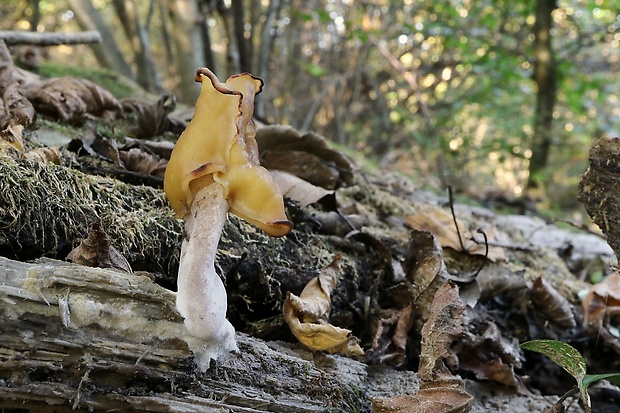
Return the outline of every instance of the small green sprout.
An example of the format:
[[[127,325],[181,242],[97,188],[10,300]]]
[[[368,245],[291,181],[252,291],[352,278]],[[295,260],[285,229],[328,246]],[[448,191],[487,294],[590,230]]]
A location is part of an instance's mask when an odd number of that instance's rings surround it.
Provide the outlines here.
[[[540,353],[548,357],[574,377],[577,382],[577,387],[583,401],[585,407],[586,413],[591,413],[591,402],[587,389],[589,385],[599,380],[606,379],[620,385],[620,373],[595,374],[595,375],[586,374],[586,362],[582,355],[575,348],[568,344],[554,340],[533,340],[521,344],[520,347],[524,349]],[[559,402],[563,401],[566,397],[562,397]]]

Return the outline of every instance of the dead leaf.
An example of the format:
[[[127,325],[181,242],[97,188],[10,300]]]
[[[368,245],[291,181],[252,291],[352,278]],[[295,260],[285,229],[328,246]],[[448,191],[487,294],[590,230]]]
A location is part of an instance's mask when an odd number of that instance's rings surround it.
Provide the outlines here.
[[[138,148],[133,148],[127,151],[119,151],[119,156],[125,168],[130,171],[156,176],[164,178],[165,169],[168,161],[147,153]]]
[[[378,320],[377,330],[373,341],[372,348],[366,352],[366,360],[371,363],[381,363],[388,362],[398,367],[404,365],[406,361],[406,348],[408,340],[408,335],[413,323],[413,318],[412,305],[411,304],[400,310],[386,310],[384,316]]]
[[[495,323],[490,320],[485,320],[486,315],[475,309],[469,308],[465,311],[465,331],[460,339],[451,348],[458,357],[458,364],[459,370],[474,374],[478,380],[488,380],[496,382],[517,390],[522,394],[530,394],[514,371],[514,368],[520,368],[522,364],[522,353],[516,340],[510,340],[504,337]]]
[[[29,151],[24,154],[24,158],[44,163],[52,163],[57,165],[61,165],[63,157],[58,147],[44,147],[35,149]]]
[[[473,397],[462,388],[441,387],[439,388],[422,388],[416,394],[410,395],[401,395],[388,399],[376,398],[372,399],[372,413],[392,413],[396,412],[403,413],[464,413],[469,411]]]
[[[148,153],[159,156],[160,158],[169,160],[171,153],[174,148],[175,144],[174,142],[164,140],[160,141],[154,141],[146,139],[136,139],[129,137],[125,137],[125,143],[121,149],[124,150],[129,150],[135,147],[137,147]]]
[[[464,383],[460,378],[453,376],[446,366],[444,360],[452,357],[450,349],[453,341],[459,339],[463,333],[462,322],[462,316],[465,306],[459,297],[458,286],[451,281],[446,281],[439,288],[431,305],[430,316],[422,329],[422,338],[419,370],[418,375],[422,381],[419,391],[413,395],[402,395],[387,399],[373,399],[373,413],[401,412],[406,413],[466,413],[470,408],[473,397],[464,390]]]
[[[36,113],[34,108],[30,101],[21,93],[21,87],[18,83],[14,83],[7,86],[4,91],[2,98],[5,110],[8,116],[7,124],[3,127],[18,125],[20,125],[26,128],[34,123]]]
[[[575,328],[577,325],[574,314],[572,310],[572,304],[563,296],[549,283],[540,276],[534,282],[531,291],[531,299],[537,311],[543,315],[547,321],[561,328],[570,329]]]
[[[411,227],[418,230],[428,231],[434,234],[440,243],[445,248],[450,248],[459,252],[465,252],[472,255],[485,255],[486,249],[484,242],[476,242],[472,239],[478,240],[479,236],[475,238],[467,225],[460,219],[456,219],[459,229],[464,249],[461,245],[452,214],[444,209],[437,208],[429,211],[422,211],[417,214],[404,217]],[[500,247],[489,245],[487,258],[493,262],[506,260],[505,251]],[[481,224],[480,227],[486,235],[488,242],[492,244],[496,239],[495,233],[498,231],[493,225],[487,224]]]
[[[342,186],[347,186],[353,184],[353,173],[354,163],[349,157],[329,147],[326,139],[319,135],[311,132],[303,134],[289,126],[281,125],[270,125],[257,128],[256,136],[261,158],[261,164],[268,169],[286,171],[308,182],[326,189],[336,189]]]
[[[109,268],[114,268],[125,272],[132,273],[132,269],[127,261],[118,250],[111,245],[110,240],[108,236],[98,223],[92,223],[87,238],[83,239],[78,246],[71,251],[67,256],[67,260],[77,264],[94,267]]]
[[[592,286],[582,300],[582,306],[584,310],[584,318],[587,325],[597,328],[604,325],[604,319],[610,315],[620,315],[620,273],[616,271],[603,278],[603,281]]]
[[[292,332],[301,343],[312,350],[323,350],[332,353],[343,353],[349,355],[360,355],[364,354],[356,338],[351,335],[351,331],[328,324],[328,319],[331,309],[331,293],[339,281],[341,269],[339,265],[340,255],[336,257],[327,267],[322,269],[318,277],[313,278],[304,288],[299,297],[287,291],[287,297],[283,305],[283,315]]]
[[[410,303],[414,303],[415,311],[418,316],[416,329],[420,329],[422,323],[428,320],[431,304],[437,290],[443,282],[449,278],[443,258],[443,250],[431,232],[412,230],[406,256],[403,264],[404,276],[396,279],[396,283],[387,289],[386,295],[395,307],[404,307]]]
[[[28,84],[23,90],[24,95],[30,100],[37,111],[47,114],[64,122],[74,122],[83,120],[86,114],[98,116],[105,116],[109,114],[122,114],[122,108],[118,100],[108,91],[88,80],[69,77],[59,77]]]
[[[270,170],[271,176],[281,189],[283,196],[289,198],[298,202],[301,207],[305,207],[318,201],[328,195],[335,192],[327,190],[322,187],[314,185],[303,179],[286,171]]]
[[[453,378],[452,374],[445,365],[444,360],[452,356],[450,348],[453,341],[460,338],[463,333],[462,318],[465,307],[459,296],[459,290],[456,284],[448,280],[443,283],[437,291],[430,308],[430,314],[421,331],[422,338],[420,360],[418,374],[422,382],[436,382],[446,378]]]
[[[150,103],[134,99],[123,99],[121,102],[122,107],[125,112],[132,112],[136,114],[137,118],[137,124],[134,131],[135,136],[139,138],[147,138],[159,135],[169,131],[180,135],[187,125],[184,121],[169,116],[175,110],[176,104],[176,97],[171,94],[164,94],[154,103]]]

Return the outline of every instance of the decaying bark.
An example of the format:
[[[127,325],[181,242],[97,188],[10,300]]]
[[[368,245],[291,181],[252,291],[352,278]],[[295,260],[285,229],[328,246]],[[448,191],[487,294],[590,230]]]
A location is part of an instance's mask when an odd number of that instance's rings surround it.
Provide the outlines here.
[[[320,411],[327,406],[346,411],[364,411],[367,400],[355,397],[353,386],[358,382],[345,374],[336,375],[319,369],[312,361],[304,360],[278,344],[267,344],[243,335],[238,336],[240,352],[210,366],[204,374],[195,368],[191,349],[200,354],[200,342],[186,335],[181,318],[174,308],[174,293],[156,285],[148,276],[80,266],[47,259],[31,264],[0,258],[0,407],[46,412],[54,405],[54,412],[85,411],[192,411],[217,412],[232,410],[242,412],[274,411],[299,412]]]
[[[609,244],[618,256],[620,252],[620,138],[602,137],[591,150],[589,157],[589,167],[580,180],[579,191],[579,199],[584,205],[588,213],[594,221],[606,235]]]

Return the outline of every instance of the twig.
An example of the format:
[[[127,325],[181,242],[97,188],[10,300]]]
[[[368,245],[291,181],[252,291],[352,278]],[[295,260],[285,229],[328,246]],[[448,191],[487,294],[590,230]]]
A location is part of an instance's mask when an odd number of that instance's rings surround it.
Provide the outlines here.
[[[454,200],[453,189],[452,185],[447,185],[447,187],[449,198],[449,204],[452,216],[457,233],[459,241],[461,247],[463,252],[467,253],[467,250],[464,245],[461,233],[458,224],[454,208]],[[486,240],[486,236],[485,234],[485,238]],[[487,248],[488,250],[488,245]]]
[[[484,259],[482,263],[476,272],[473,277],[474,279],[477,277],[484,267],[487,261],[489,250],[489,246],[487,236],[485,232],[481,229],[477,229],[477,233],[479,233],[483,235],[485,246],[485,252]]]
[[[26,44],[40,46],[53,46],[67,44],[78,44],[101,43],[102,39],[99,31],[89,31],[73,33],[44,33],[21,31],[0,31],[0,37],[7,45]]]
[[[566,399],[578,393],[579,390],[577,386],[575,386],[572,388],[561,397],[558,400],[555,404],[547,409],[544,410],[543,413],[555,413],[564,412],[565,410],[563,403]]]

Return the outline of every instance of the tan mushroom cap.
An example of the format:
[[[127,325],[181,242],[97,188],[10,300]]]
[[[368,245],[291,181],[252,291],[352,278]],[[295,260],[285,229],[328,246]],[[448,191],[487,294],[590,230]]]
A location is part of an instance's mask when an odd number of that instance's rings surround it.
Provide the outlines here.
[[[208,69],[202,68],[197,70],[196,81],[203,83],[196,103],[194,116],[176,143],[165,172],[164,191],[177,216],[182,217],[188,213],[196,193],[205,186],[216,182],[222,185],[231,212],[262,229],[271,236],[282,236],[291,231],[292,224],[286,217],[281,191],[267,170],[259,164],[258,149],[255,138],[255,126],[252,119],[255,94],[260,93],[263,85],[262,80],[247,73],[231,76],[224,84]]]

